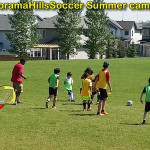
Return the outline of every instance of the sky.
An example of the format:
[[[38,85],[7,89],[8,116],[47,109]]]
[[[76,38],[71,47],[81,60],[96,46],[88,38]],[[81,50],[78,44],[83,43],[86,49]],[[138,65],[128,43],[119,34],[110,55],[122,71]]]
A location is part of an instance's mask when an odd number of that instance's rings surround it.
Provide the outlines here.
[[[126,10],[107,10],[108,16],[111,19],[118,21],[122,20],[127,21],[145,22],[150,21],[150,10],[131,10],[128,6]],[[41,16],[43,18],[51,17],[55,15],[57,15],[57,10],[35,10],[35,14]],[[133,3],[150,3],[150,0],[131,0],[133,1],[127,0],[105,0],[106,3],[128,3],[126,4]],[[0,3],[16,3],[20,0],[0,0]],[[12,13],[12,11],[8,10],[0,10],[0,14],[5,14]],[[89,0],[82,0],[80,1],[86,5],[87,1],[91,1]],[[52,0],[51,1],[55,1],[56,3],[60,2],[59,3],[63,2],[60,0]],[[50,1],[50,0],[40,0],[43,1],[46,3],[49,3]],[[86,6],[83,10],[82,15],[84,15],[86,10]],[[35,1],[41,1],[39,0],[32,0]]]

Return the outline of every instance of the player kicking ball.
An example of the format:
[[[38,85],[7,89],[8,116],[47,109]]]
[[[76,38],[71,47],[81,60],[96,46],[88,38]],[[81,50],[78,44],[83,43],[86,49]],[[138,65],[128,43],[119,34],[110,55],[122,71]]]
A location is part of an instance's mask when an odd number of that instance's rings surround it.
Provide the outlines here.
[[[54,74],[51,75],[48,80],[49,84],[49,96],[46,102],[45,107],[48,108],[48,104],[51,99],[53,96],[54,94],[53,104],[52,108],[55,109],[56,109],[56,105],[55,107],[56,104],[58,92],[59,78],[60,69],[59,68],[55,68],[54,70]]]
[[[147,112],[149,112],[150,110],[150,77],[148,81],[149,83],[149,85],[146,85],[144,88],[142,93],[141,94],[140,100],[143,105],[143,100],[142,99],[144,94],[146,94],[145,103],[146,101],[144,115],[142,125],[145,125],[146,121]]]

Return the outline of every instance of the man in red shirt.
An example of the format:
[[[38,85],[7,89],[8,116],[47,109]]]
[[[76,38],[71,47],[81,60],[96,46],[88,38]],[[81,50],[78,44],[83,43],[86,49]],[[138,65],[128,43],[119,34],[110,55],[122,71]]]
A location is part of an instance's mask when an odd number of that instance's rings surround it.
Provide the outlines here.
[[[16,98],[14,103],[12,104],[16,104],[16,105],[22,102],[19,101],[19,97],[21,93],[22,91],[23,93],[23,89],[22,78],[26,79],[28,78],[24,76],[23,73],[23,66],[25,63],[26,62],[25,59],[20,59],[20,63],[17,63],[14,67],[12,72],[12,76],[11,80],[13,83],[13,87],[15,91],[16,95]]]

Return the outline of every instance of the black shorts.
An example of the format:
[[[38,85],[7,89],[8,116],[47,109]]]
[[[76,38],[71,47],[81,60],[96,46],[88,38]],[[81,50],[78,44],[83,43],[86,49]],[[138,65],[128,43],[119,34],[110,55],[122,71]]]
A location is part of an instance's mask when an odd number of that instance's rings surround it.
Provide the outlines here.
[[[51,87],[49,87],[49,95],[52,95],[57,96],[58,94],[58,89],[57,88],[55,89]]]
[[[98,96],[98,100],[103,100],[107,98],[108,97],[106,89],[99,89],[100,95]]]
[[[150,110],[150,102],[146,102],[145,107],[145,112],[149,112]]]

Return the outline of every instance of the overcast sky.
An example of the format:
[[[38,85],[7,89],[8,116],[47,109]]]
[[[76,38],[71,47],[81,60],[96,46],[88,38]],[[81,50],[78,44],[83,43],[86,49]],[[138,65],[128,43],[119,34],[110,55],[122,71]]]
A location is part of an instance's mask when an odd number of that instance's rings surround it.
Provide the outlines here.
[[[118,21],[123,19],[125,21],[134,21],[138,22],[143,21],[150,21],[150,10],[130,10],[127,6],[127,9],[125,10],[111,10],[107,11],[110,18],[115,20]],[[150,3],[150,0],[131,0],[133,1],[127,0],[105,0],[106,3],[126,3],[128,4],[132,2],[133,3]],[[36,14],[40,15],[42,18],[46,17],[50,17],[55,15],[57,14],[57,10],[36,10],[35,13]],[[20,0],[0,0],[0,3],[7,3],[14,2],[16,3]],[[0,10],[0,14],[5,14],[12,13],[12,11],[6,10]],[[81,0],[81,2],[83,2],[86,6],[86,2],[91,0]],[[48,3],[51,1],[49,0],[40,0]],[[61,0],[52,0],[56,2],[60,2],[61,4]],[[86,10],[86,7],[85,9],[84,7],[82,15],[83,13],[83,16]],[[39,0],[33,0],[36,1],[41,1]]]

